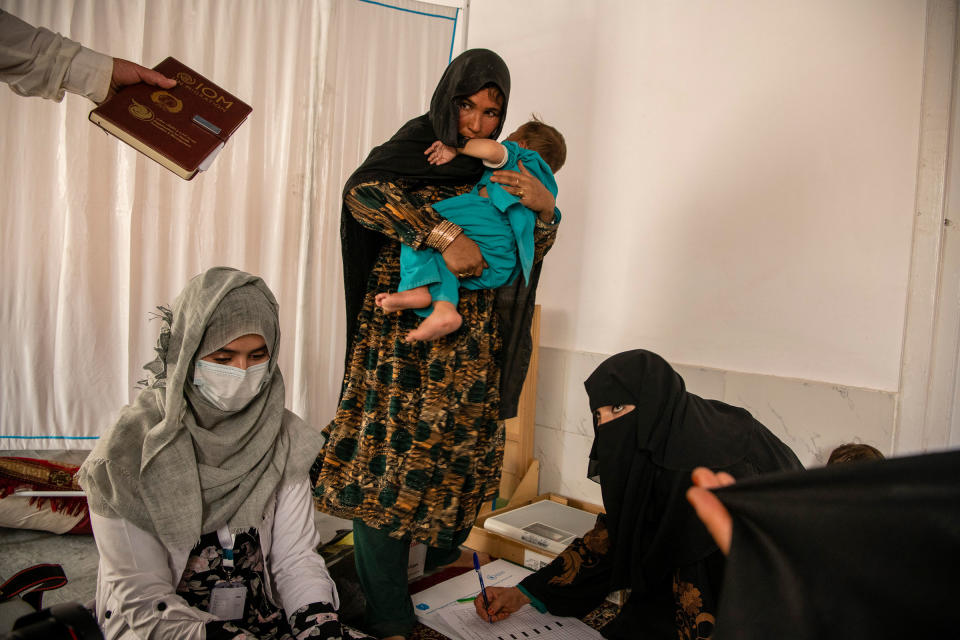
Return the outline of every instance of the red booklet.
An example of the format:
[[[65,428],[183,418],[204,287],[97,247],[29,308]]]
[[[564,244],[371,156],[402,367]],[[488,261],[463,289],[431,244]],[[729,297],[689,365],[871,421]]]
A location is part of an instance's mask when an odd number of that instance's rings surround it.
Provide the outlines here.
[[[205,170],[226,142],[253,110],[250,106],[173,58],[169,57],[153,68],[178,82],[169,90],[143,83],[125,86],[90,113],[89,120],[185,179],[190,180],[200,171]]]

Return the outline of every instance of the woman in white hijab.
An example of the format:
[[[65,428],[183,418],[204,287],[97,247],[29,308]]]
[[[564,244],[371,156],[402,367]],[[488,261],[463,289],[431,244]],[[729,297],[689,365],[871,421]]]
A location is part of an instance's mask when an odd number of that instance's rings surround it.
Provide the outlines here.
[[[322,436],[284,408],[284,383],[277,365],[279,335],[277,302],[261,279],[229,268],[214,268],[194,278],[178,297],[162,328],[148,385],[105,434],[80,470],[80,482],[87,494],[100,560],[96,603],[98,620],[107,638],[339,638],[345,631],[337,620],[338,595],[322,559],[315,551],[319,538],[314,525],[308,470],[322,445]]]

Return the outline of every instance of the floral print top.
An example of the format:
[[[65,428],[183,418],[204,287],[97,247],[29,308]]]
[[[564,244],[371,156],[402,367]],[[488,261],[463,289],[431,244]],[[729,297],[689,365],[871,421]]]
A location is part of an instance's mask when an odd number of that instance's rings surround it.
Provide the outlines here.
[[[192,607],[208,612],[213,587],[224,582],[234,582],[246,585],[246,598],[242,618],[235,620],[210,622],[206,624],[206,636],[208,640],[244,640],[256,638],[264,640],[290,640],[308,638],[340,639],[366,637],[340,626],[336,611],[330,603],[317,602],[302,607],[287,617],[282,609],[272,603],[266,591],[264,576],[264,561],[258,532],[253,528],[236,535],[234,546],[234,568],[230,570],[223,566],[224,552],[216,532],[204,534],[191,552],[176,591]]]
[[[675,637],[679,640],[706,640],[712,637],[715,621],[716,604],[723,573],[723,556],[718,550],[695,564],[676,568],[666,583],[649,585],[640,592],[633,590],[618,615],[600,630],[604,637],[618,640],[641,637]],[[519,586],[536,607],[567,615],[583,616],[599,604],[611,591],[612,557],[605,515],[599,515],[593,530],[573,542],[550,564],[524,579]]]

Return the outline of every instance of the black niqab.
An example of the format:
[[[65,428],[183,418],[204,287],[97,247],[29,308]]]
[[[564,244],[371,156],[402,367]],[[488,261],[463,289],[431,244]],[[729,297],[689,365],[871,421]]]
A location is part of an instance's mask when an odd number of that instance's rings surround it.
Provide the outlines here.
[[[630,587],[639,592],[666,579],[674,568],[698,562],[717,549],[685,498],[692,470],[699,465],[726,471],[739,478],[773,471],[804,468],[791,450],[744,409],[701,398],[686,391],[683,380],[662,357],[648,351],[636,350],[618,354],[604,361],[585,382],[592,412],[606,405],[635,405],[635,409],[602,425],[595,424],[595,439],[591,455],[591,475],[599,473],[614,560],[613,588]]]

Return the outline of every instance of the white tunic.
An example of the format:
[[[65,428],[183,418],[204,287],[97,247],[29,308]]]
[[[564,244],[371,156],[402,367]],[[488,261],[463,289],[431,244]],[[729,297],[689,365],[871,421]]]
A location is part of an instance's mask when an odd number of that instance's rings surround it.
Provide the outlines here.
[[[189,606],[175,591],[192,549],[169,549],[151,534],[122,519],[105,518],[91,513],[91,522],[100,557],[96,602],[97,618],[107,640],[135,638],[204,639],[205,623],[216,619],[211,614]],[[300,482],[280,486],[265,507],[262,523],[257,527],[264,559],[266,593],[288,616],[303,606],[316,602],[327,602],[339,609],[338,594],[322,558],[315,550],[321,539],[314,525],[314,509],[308,480],[305,476]]]

